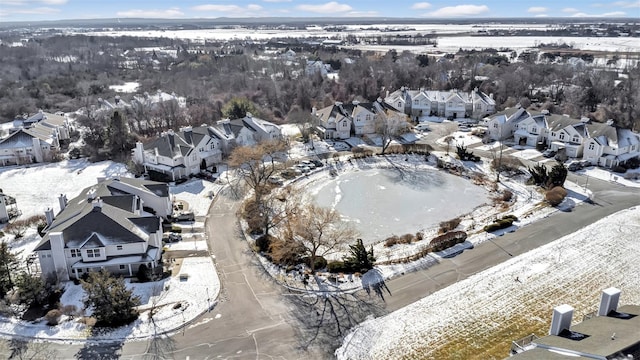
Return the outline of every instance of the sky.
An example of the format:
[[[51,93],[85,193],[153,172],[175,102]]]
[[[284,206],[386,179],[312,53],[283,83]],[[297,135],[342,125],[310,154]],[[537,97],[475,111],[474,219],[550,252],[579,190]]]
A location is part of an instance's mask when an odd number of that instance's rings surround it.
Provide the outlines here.
[[[562,1],[554,0],[523,1],[503,0],[447,0],[415,1],[405,0],[387,1],[353,0],[322,1],[304,0],[143,0],[0,0],[0,21],[29,21],[75,19],[118,18],[207,18],[230,17],[370,17],[455,18],[562,17],[624,17],[640,19],[640,0],[615,1],[609,2],[566,0]]]

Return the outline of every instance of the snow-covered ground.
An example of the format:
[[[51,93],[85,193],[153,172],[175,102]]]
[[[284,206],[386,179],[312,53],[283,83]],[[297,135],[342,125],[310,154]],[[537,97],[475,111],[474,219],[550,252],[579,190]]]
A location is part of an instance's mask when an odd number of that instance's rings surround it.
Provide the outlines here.
[[[158,333],[173,331],[185,323],[191,321],[213,305],[221,286],[211,257],[190,257],[182,259],[175,259],[173,276],[157,282],[128,284],[142,300],[140,319],[133,324],[99,336],[105,338],[131,339],[148,337]],[[78,195],[82,189],[97,183],[98,177],[131,176],[124,165],[108,161],[92,163],[82,159],[46,164],[38,164],[25,167],[0,167],[0,186],[5,193],[16,198],[17,206],[22,212],[21,218],[42,214],[48,206],[57,212],[59,208],[58,199],[59,194],[65,194],[69,200]],[[0,336],[10,337],[14,335],[71,341],[86,339],[90,332],[86,325],[80,323],[75,319],[64,318],[62,324],[52,328],[41,322],[32,323],[6,318],[0,319]],[[205,216],[212,201],[212,193],[217,193],[221,186],[197,178],[169,188],[174,199],[186,201],[196,216]],[[204,223],[199,221],[178,224],[183,230],[183,241],[167,244],[167,250],[207,251],[207,245],[204,233]],[[2,240],[7,242],[14,253],[20,253],[20,258],[27,259],[41,238],[34,229],[28,229],[22,239],[13,239],[12,235],[5,235]],[[82,288],[70,282],[65,285],[65,292],[61,300],[62,305],[74,305],[81,310]],[[154,306],[158,308],[154,312],[153,321],[149,320],[149,309]],[[179,274],[188,274],[188,280],[181,280]],[[173,308],[179,302],[181,307]]]
[[[1,319],[0,324],[0,336],[10,337],[17,335],[55,341],[81,341],[90,338],[94,340],[107,339],[133,340],[139,338],[144,338],[178,330],[181,326],[189,323],[201,314],[209,310],[214,304],[220,289],[220,284],[213,264],[213,260],[209,257],[191,257],[178,260],[182,262],[179,273],[174,276],[155,282],[127,284],[134,294],[141,297],[140,318],[130,325],[119,328],[115,330],[91,335],[91,328],[79,322],[78,316],[72,319],[65,316],[59,325],[54,327],[47,326],[45,321],[32,323],[13,319]],[[61,306],[75,305],[78,310],[83,308],[82,300],[84,293],[80,285],[75,285],[68,281],[65,285],[65,291],[60,301]],[[152,307],[154,308],[152,320],[150,316]],[[86,311],[85,315],[90,315],[90,311]],[[186,280],[182,275],[186,275]]]
[[[120,85],[112,85],[108,88],[117,92],[126,93],[132,93],[136,92],[140,85],[138,82],[125,82],[124,84]]]
[[[69,200],[76,196],[86,187],[96,184],[98,177],[132,176],[123,164],[107,161],[91,163],[84,159],[77,160],[67,160],[56,163],[38,164],[23,166],[0,167],[0,186],[5,194],[16,198],[16,205],[22,213],[22,219],[35,215],[44,215],[45,210],[49,207],[53,209],[56,214],[59,210],[58,195],[65,194]]]
[[[583,315],[596,309],[600,290],[613,286],[622,290],[620,304],[640,304],[640,268],[636,265],[640,252],[637,245],[637,234],[640,229],[640,206],[617,213],[575,233],[507,261],[436,292],[417,302],[381,318],[369,320],[356,327],[345,337],[342,347],[335,352],[338,359],[434,358],[443,348],[463,339],[477,341],[509,327],[528,322],[536,323],[545,329],[550,322],[553,307],[565,303],[572,305],[575,309],[574,319],[581,319]],[[508,356],[508,344],[512,341],[530,334],[516,332],[511,334],[514,338],[500,339],[506,344],[504,356]]]

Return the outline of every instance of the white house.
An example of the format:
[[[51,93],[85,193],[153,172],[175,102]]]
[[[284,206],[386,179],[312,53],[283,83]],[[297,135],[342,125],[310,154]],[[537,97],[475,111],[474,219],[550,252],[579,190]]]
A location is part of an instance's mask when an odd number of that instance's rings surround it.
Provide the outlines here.
[[[519,107],[514,108],[509,108],[504,110],[489,117],[484,118],[481,123],[486,127],[489,138],[493,140],[504,140],[512,137],[516,129],[516,125],[530,116],[528,112],[524,109]]]
[[[397,113],[400,117],[405,117],[404,113],[397,110],[395,106],[384,102],[380,99],[374,102],[363,102],[355,101],[346,104],[339,102],[319,110],[313,109],[312,114],[320,121],[317,129],[323,138],[328,139],[346,139],[352,136],[362,136],[376,134],[376,121],[378,120],[380,111],[385,111],[388,116],[392,112]]]
[[[87,188],[69,202],[63,194],[59,198],[61,210],[56,216],[50,207],[45,213],[47,224],[43,238],[34,250],[38,257],[43,277],[49,282],[64,281],[80,277],[87,272],[105,269],[115,274],[132,277],[136,275],[142,265],[154,273],[161,273],[162,243],[162,217],[158,215],[171,209],[168,185],[144,180],[119,178],[110,180],[99,179],[99,183]],[[153,210],[157,215],[148,212]]]
[[[15,198],[11,196],[4,194],[0,188],[0,223],[4,223],[15,217],[17,217],[20,213],[17,207]]]
[[[491,95],[487,95],[475,89],[471,93],[463,92],[456,90],[445,91],[425,90],[426,89],[413,90],[404,87],[389,94],[385,97],[385,102],[396,109],[410,115],[414,119],[418,119],[423,116],[438,116],[450,118],[459,118],[468,117],[480,118],[495,113],[495,101]]]
[[[177,133],[171,130],[163,133],[156,139],[146,144],[137,141],[133,154],[134,162],[144,166],[145,170],[154,178],[153,172],[165,174],[168,180],[174,181],[181,178],[185,178],[192,174],[196,174],[203,170],[217,165],[222,159],[222,145],[217,133],[207,126],[195,127],[197,128],[187,127],[183,128]]]
[[[608,167],[612,167],[635,157],[640,157],[640,135],[628,129],[622,129],[614,127],[609,124],[592,123],[586,126],[590,137],[584,142],[583,158],[593,164]]]

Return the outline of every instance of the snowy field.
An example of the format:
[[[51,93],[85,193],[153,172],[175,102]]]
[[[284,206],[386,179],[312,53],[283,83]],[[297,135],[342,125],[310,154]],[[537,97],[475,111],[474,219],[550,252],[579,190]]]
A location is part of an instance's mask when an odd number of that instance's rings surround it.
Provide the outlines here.
[[[640,229],[640,206],[610,216],[573,234],[514,258],[434,293],[417,302],[384,317],[367,321],[352,330],[336,353],[337,359],[360,359],[441,358],[454,349],[466,348],[466,353],[456,352],[463,358],[488,359],[482,352],[486,350],[487,339],[497,340],[494,335],[499,334],[503,350],[501,358],[507,357],[510,341],[529,335],[533,329],[540,336],[548,331],[553,307],[565,303],[575,307],[574,319],[578,321],[586,314],[596,309],[601,290],[613,286],[622,290],[620,304],[640,304],[640,268],[636,265],[640,253],[637,234]]]
[[[124,84],[120,85],[113,85],[109,86],[109,89],[116,91],[114,92],[127,93],[133,93],[137,91],[140,85],[138,82],[125,82]]]

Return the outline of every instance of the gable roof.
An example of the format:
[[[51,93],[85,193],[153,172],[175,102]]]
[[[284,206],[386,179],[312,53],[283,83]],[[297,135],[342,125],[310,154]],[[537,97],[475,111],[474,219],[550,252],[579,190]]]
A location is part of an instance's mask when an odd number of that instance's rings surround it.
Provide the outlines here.
[[[35,251],[51,249],[49,232],[62,232],[66,248],[100,247],[108,245],[141,242],[146,242],[150,234],[159,230],[161,218],[148,214],[135,212],[140,206],[138,196],[127,193],[112,186],[114,181],[122,181],[123,178],[103,181],[93,186],[83,189],[79,195],[68,202],[66,207],[56,216],[54,220],[46,229],[46,233],[40,243],[35,247]],[[140,189],[146,189],[159,196],[168,196],[168,190],[160,190],[160,186],[168,187],[164,184],[143,180],[127,178],[126,183],[137,184]]]

